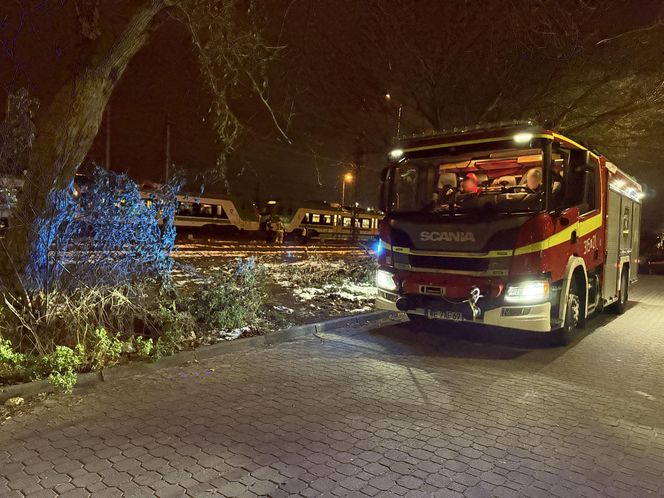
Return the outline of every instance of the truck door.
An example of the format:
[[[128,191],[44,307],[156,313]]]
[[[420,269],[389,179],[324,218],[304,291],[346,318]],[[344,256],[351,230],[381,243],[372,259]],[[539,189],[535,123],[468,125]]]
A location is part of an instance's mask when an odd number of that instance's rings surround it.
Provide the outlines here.
[[[609,302],[616,299],[618,295],[619,272],[620,268],[620,248],[622,235],[621,230],[621,224],[622,196],[613,190],[609,190],[607,201],[606,251],[606,257],[604,269],[603,286],[602,297]]]
[[[640,224],[641,206],[638,202],[634,202],[632,213],[632,248],[630,270],[630,280],[634,281],[637,280],[639,265],[640,241]]]
[[[580,210],[579,223],[577,235],[578,239],[577,254],[583,257],[588,272],[601,264],[603,252],[603,239],[601,231],[602,221],[599,196],[601,188],[599,163],[597,157],[589,156],[588,161],[581,169],[579,176],[582,186],[581,198],[578,205]]]
[[[552,200],[554,209],[560,214],[556,222],[556,232],[563,232],[569,235],[569,242],[556,252],[559,259],[559,266],[564,268],[569,257],[573,255],[583,257],[588,271],[601,264],[603,247],[603,239],[601,235],[602,219],[599,199],[600,191],[600,172],[598,160],[586,151],[577,149],[566,149],[559,146],[554,152],[565,160],[560,173],[561,189],[556,185],[557,181],[553,175]]]

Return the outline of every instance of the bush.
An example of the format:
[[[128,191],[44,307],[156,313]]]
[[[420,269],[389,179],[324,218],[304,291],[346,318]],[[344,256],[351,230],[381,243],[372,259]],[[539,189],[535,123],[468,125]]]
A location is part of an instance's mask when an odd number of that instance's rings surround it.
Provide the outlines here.
[[[207,329],[226,330],[239,328],[256,323],[265,300],[265,279],[263,270],[256,266],[255,258],[245,259],[239,259],[228,278],[210,280],[198,288],[189,299],[189,310],[197,323]]]
[[[228,274],[199,285],[193,293],[185,296],[178,294],[175,289],[164,289],[152,284],[112,287],[96,287],[74,290],[68,293],[57,291],[37,293],[27,306],[7,298],[4,309],[0,309],[0,384],[45,379],[66,391],[71,391],[75,384],[77,372],[95,371],[118,364],[126,353],[141,359],[150,360],[173,354],[188,346],[194,330],[227,330],[240,328],[257,323],[260,318],[265,299],[264,274],[253,259],[239,260]]]
[[[10,341],[0,339],[0,381],[11,382],[23,382],[37,380],[45,378],[52,384],[62,389],[66,392],[71,392],[76,382],[77,370],[81,364],[84,350],[78,346],[75,351],[65,346],[57,346],[53,352],[42,356],[28,355],[15,351]]]
[[[314,287],[337,286],[348,283],[369,285],[373,285],[377,263],[375,258],[371,256],[356,257],[342,261],[330,261],[323,258],[319,255],[312,255],[308,259],[289,265],[282,279],[291,286],[301,288]]]
[[[81,358],[83,355],[82,348],[76,348],[76,351],[64,346],[56,346],[55,350],[53,353],[40,357],[37,363],[37,369],[41,371],[42,375],[47,375],[48,382],[68,393],[72,391],[76,383],[77,377],[77,370],[82,361]]]
[[[174,301],[166,305],[160,303],[158,307],[153,314],[155,327],[161,332],[159,337],[149,347],[144,343],[141,344],[144,350],[150,349],[152,357],[157,358],[174,354],[182,349],[182,344],[184,340],[195,329],[195,321],[189,310],[178,310]]]
[[[184,339],[194,329],[194,321],[188,310],[178,310],[174,303],[177,296],[171,296],[152,287],[93,288],[68,294],[57,292],[41,295],[34,308],[8,302],[6,310],[0,314],[0,383],[15,383],[48,378],[50,382],[67,391],[75,384],[76,372],[94,371],[118,364],[124,352],[135,351],[139,359],[152,359],[172,354],[180,350]],[[48,306],[40,306],[42,301],[48,301]]]
[[[109,335],[105,328],[96,328],[90,338],[86,337],[84,341],[78,345],[81,349],[84,357],[82,363],[92,370],[98,370],[108,366],[117,364],[123,351],[124,347],[123,342],[113,335]]]
[[[19,382],[25,379],[26,375],[26,356],[23,354],[15,351],[10,341],[0,337],[0,381],[4,380],[8,382]]]
[[[139,336],[134,336],[131,345],[131,351],[135,352],[135,353],[139,359],[148,360],[153,358],[153,352],[155,349],[155,344],[151,338],[146,338]]]
[[[194,320],[187,308],[177,309],[175,302],[178,297],[166,291],[171,286],[172,254],[175,238],[174,215],[177,204],[176,195],[180,185],[177,180],[153,190],[146,202],[137,184],[124,175],[97,168],[91,184],[81,186],[80,196],[75,198],[73,185],[49,191],[47,208],[32,224],[38,242],[34,246],[20,292],[0,294],[0,377],[0,382],[16,382],[48,378],[50,382],[69,392],[75,384],[77,372],[96,370],[117,364],[125,351],[134,350],[140,358],[153,358],[171,354],[181,349],[184,340],[194,327]]]
[[[82,237],[79,244],[84,251],[85,258],[76,262],[76,281],[90,282],[94,285],[104,284],[115,285],[130,282],[143,282],[146,278],[169,284],[173,262],[171,256],[175,241],[174,217],[177,204],[176,196],[181,183],[176,179],[150,192],[148,202],[142,197],[138,185],[125,174],[112,172],[96,166],[93,176],[93,182],[82,191],[80,204],[79,231]]]

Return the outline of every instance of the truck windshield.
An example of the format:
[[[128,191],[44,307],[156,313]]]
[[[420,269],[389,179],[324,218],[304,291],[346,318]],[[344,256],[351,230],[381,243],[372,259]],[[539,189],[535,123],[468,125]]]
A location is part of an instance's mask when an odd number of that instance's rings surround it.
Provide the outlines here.
[[[508,213],[541,211],[543,207],[544,185],[543,152],[541,148],[491,150],[445,156],[405,159],[391,167],[388,174],[387,206],[390,212],[421,212],[446,214],[486,212]],[[561,190],[562,170],[557,173],[554,167],[552,178],[552,196]],[[557,157],[552,157],[555,166]]]

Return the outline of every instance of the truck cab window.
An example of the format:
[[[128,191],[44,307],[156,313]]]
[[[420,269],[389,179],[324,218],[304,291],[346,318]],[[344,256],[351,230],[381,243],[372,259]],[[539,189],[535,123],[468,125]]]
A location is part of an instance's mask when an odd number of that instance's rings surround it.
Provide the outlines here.
[[[576,149],[570,150],[560,147],[554,153],[554,166],[552,170],[552,197],[554,206],[559,208],[578,207],[581,215],[597,208],[597,202],[596,198],[597,192],[596,186],[597,180],[597,164],[587,151]],[[555,183],[560,182],[560,187]]]
[[[420,203],[418,185],[420,181],[419,175],[420,171],[416,166],[407,166],[403,165],[398,167],[396,174],[396,190],[395,194],[396,208],[403,211],[415,211],[421,208]]]

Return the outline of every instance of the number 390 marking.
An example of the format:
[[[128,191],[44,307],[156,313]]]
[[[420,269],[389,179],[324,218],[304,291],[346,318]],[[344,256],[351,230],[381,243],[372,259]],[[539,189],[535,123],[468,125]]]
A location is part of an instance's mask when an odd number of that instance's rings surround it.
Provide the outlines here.
[[[593,236],[583,241],[584,249],[584,254],[587,254],[597,249],[597,237],[598,236],[594,235]]]

